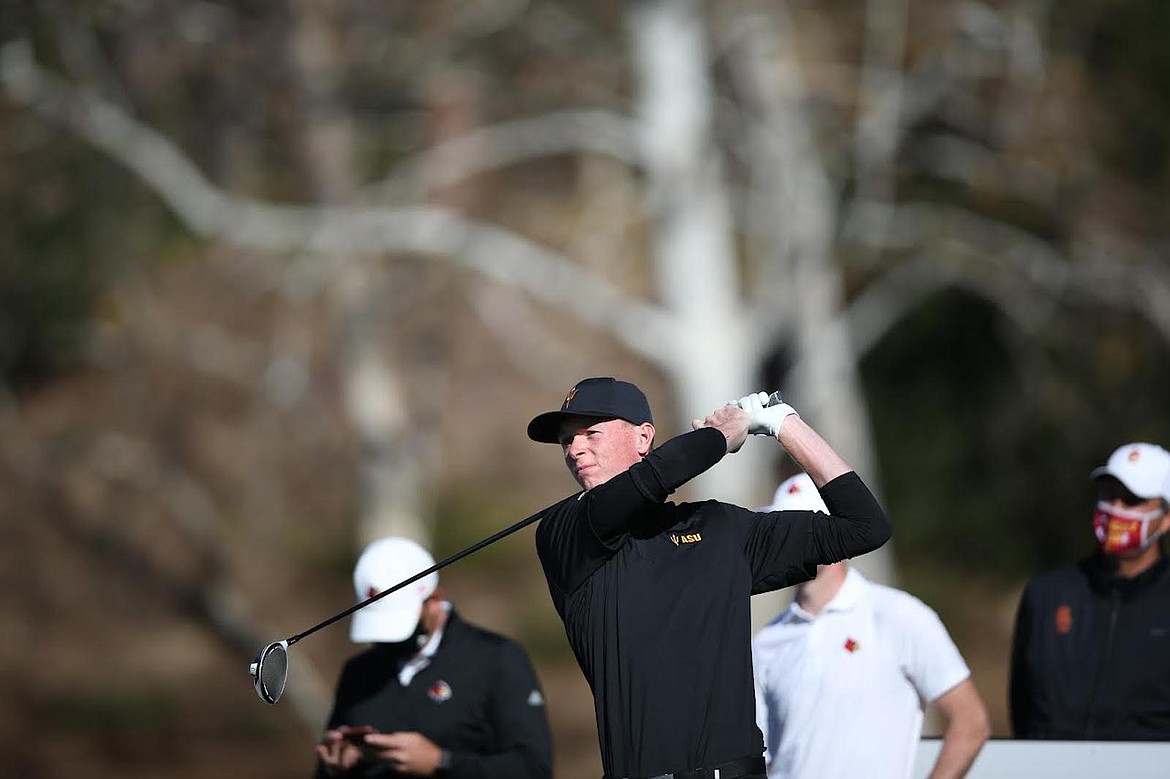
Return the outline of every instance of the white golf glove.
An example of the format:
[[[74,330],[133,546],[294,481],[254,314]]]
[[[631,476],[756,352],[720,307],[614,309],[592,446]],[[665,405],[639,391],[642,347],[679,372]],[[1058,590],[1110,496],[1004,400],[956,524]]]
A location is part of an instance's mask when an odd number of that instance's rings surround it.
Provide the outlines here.
[[[789,405],[782,402],[768,406],[770,394],[763,392],[756,392],[732,402],[747,413],[750,422],[748,432],[753,435],[767,435],[773,437],[777,436],[784,420],[789,416],[798,413]]]

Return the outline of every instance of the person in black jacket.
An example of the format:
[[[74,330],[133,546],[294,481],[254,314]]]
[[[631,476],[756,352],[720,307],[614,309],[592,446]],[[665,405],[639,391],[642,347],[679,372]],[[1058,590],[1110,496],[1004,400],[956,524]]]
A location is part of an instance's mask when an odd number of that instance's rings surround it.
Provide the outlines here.
[[[765,407],[766,394],[748,395],[691,424],[695,429],[652,449],[655,432],[647,399],[635,385],[605,376],[583,380],[572,388],[558,410],[536,416],[527,428],[534,441],[560,444],[567,467],[583,490],[545,510],[535,540],[555,609],[563,621],[569,643],[593,693],[604,776],[702,778],[764,777],[763,740],[756,723],[751,654],[750,596],[814,578],[817,566],[874,550],[891,535],[887,517],[858,476],[786,403]],[[742,447],[749,433],[776,437],[813,480],[832,513],[828,518],[807,512],[760,513],[717,501],[675,504],[665,500],[678,487]]]
[[[459,779],[546,779],[551,776],[552,748],[543,695],[529,659],[519,643],[464,621],[442,596],[436,572],[353,613],[350,638],[356,643],[372,642],[373,647],[349,660],[342,669],[326,731],[317,749],[317,777],[362,777],[435,776]],[[355,592],[360,602],[434,565],[432,556],[418,544],[406,538],[385,538],[368,545],[354,570]]]
[[[1098,497],[1092,523],[1098,547],[1095,554],[1075,564],[1036,576],[1025,587],[1016,618],[1010,677],[1010,716],[1016,738],[1072,740],[1170,740],[1170,562],[1162,538],[1170,529],[1170,452],[1149,443],[1132,443],[1119,447],[1104,466],[1092,471]]]

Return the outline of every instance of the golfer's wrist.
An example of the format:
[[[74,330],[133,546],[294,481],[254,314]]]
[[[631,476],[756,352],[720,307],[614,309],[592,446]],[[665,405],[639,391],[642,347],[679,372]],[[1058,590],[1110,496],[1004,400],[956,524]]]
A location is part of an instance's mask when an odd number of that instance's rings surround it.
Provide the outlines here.
[[[448,776],[452,765],[453,756],[449,749],[440,749],[438,762],[436,766],[435,774],[438,776]]]

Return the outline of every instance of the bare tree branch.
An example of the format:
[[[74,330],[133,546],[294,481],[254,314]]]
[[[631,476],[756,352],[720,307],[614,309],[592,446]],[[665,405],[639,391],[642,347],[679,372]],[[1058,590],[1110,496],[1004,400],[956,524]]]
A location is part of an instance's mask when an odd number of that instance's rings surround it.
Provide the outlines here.
[[[599,110],[574,110],[557,112],[478,129],[437,145],[423,153],[402,163],[383,180],[366,187],[362,194],[362,201],[382,200],[390,202],[421,197],[423,187],[442,188],[480,174],[532,159],[560,154],[593,154],[614,159],[633,167],[641,165],[632,120],[616,114]]]
[[[480,284],[465,291],[479,319],[490,332],[515,367],[526,375],[530,381],[554,391],[559,390],[564,382],[563,377],[588,375],[596,363],[581,352],[579,348],[568,343],[544,326],[533,311],[523,301],[495,286]]]
[[[1148,320],[1166,343],[1170,345],[1170,269],[1155,257],[1136,253],[1110,252],[1082,244],[1065,253],[1020,229],[960,209],[922,204],[906,204],[895,209],[888,241],[880,249],[916,252],[917,259],[901,264],[868,285],[846,311],[857,352],[863,355],[911,310],[946,286],[961,286],[982,292],[1027,331],[1032,332],[1044,321],[1061,313],[1055,303],[1072,301],[1095,302],[1135,312]]]
[[[891,202],[894,197],[894,162],[902,133],[900,124],[905,83],[903,68],[907,38],[908,0],[867,0],[865,7],[865,31],[860,74],[859,121],[854,136],[854,152],[856,191],[861,198],[881,204]],[[877,219],[867,223],[871,229],[881,231],[885,226]]]
[[[278,205],[232,196],[212,185],[165,136],[138,122],[91,91],[69,87],[37,66],[25,41],[6,44],[0,54],[0,81],[8,95],[50,118],[61,122],[126,166],[167,203],[188,228],[203,238],[224,240],[241,247],[284,253],[307,251],[316,254],[348,256],[414,253],[450,260],[574,314],[601,331],[611,333],[632,350],[657,363],[679,351],[676,319],[656,306],[634,299],[599,278],[584,273],[567,257],[499,227],[470,221],[453,211],[437,207],[383,208],[317,207]]]

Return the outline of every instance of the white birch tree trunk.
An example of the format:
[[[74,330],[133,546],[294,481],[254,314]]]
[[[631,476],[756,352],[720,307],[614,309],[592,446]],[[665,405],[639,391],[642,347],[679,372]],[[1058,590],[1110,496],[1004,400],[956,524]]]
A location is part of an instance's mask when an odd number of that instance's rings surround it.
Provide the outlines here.
[[[741,87],[754,102],[761,126],[752,135],[755,164],[774,205],[762,229],[772,232],[768,245],[778,249],[770,264],[788,271],[776,277],[787,286],[781,297],[788,309],[782,320],[790,330],[795,356],[786,393],[796,409],[825,437],[876,493],[880,494],[872,435],[858,369],[859,356],[840,312],[845,305],[841,264],[834,259],[834,241],[838,220],[836,196],[818,151],[795,58],[788,53],[794,37],[790,29],[777,29],[770,15],[757,12],[736,16],[731,33],[736,43],[734,60]],[[896,573],[890,543],[852,562],[869,578],[892,585]]]
[[[402,381],[388,357],[384,330],[388,325],[380,314],[381,266],[360,256],[345,263],[330,297],[340,329],[339,351],[344,403],[360,446],[358,546],[388,535],[407,536],[429,547],[430,531],[421,518],[423,470],[415,456],[407,400]],[[297,72],[304,119],[305,159],[319,201],[331,207],[351,203],[357,191],[354,132],[350,115],[337,98],[341,54],[325,15],[331,4],[302,0],[294,4],[295,24],[291,50],[292,63]]]
[[[679,416],[676,430],[669,430],[666,437],[689,428],[690,420],[755,389],[756,342],[745,329],[732,235],[732,221],[718,153],[711,136],[712,111],[705,29],[696,0],[642,0],[631,4],[628,27],[637,82],[637,110],[650,218],[651,254],[657,291],[675,321],[675,338],[661,350],[659,360],[673,383]],[[750,444],[726,462],[693,481],[695,493],[750,506],[764,503],[768,491],[760,477],[768,458],[759,443]]]

